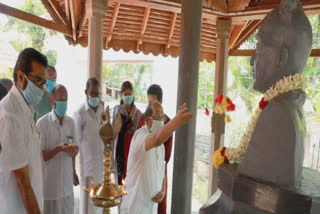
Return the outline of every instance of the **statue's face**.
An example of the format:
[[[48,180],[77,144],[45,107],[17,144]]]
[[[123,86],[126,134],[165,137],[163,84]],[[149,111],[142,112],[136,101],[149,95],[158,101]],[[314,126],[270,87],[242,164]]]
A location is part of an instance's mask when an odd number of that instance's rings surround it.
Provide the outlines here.
[[[269,22],[263,24],[259,30],[257,37],[258,42],[256,50],[251,59],[251,64],[254,68],[254,89],[263,93],[267,90],[278,81],[281,77],[280,69],[280,65],[282,45],[281,38],[282,36],[280,30],[271,23],[273,22]]]

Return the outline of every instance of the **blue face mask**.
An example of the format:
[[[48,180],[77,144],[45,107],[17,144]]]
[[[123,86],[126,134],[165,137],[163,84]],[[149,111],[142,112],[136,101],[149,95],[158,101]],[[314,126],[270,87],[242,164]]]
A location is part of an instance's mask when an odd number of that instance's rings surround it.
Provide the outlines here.
[[[26,80],[27,78],[28,83],[25,89],[21,91],[27,103],[35,106],[39,104],[43,96],[43,91],[31,81],[25,76]]]
[[[92,107],[97,107],[99,105],[100,101],[99,102],[99,97],[94,97],[88,96],[88,104]]]
[[[55,112],[58,117],[63,117],[65,114],[67,110],[67,101],[56,101],[55,104]]]
[[[124,104],[128,105],[132,105],[131,104],[133,101],[133,96],[125,96],[121,99],[123,99]]]
[[[47,85],[46,91],[50,94],[51,94],[53,88],[56,84],[56,82],[49,80],[46,81]]]

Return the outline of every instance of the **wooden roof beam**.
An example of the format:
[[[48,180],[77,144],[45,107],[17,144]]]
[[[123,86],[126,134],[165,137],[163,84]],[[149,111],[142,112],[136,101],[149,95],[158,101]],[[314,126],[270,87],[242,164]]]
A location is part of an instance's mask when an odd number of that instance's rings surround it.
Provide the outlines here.
[[[63,22],[61,21],[51,5],[48,1],[49,0],[41,0],[42,4],[43,4],[47,11],[50,15],[54,22],[58,24],[63,25]]]
[[[151,8],[147,7],[145,9],[144,17],[141,29],[139,40],[137,42],[137,51],[139,51],[139,47],[142,43],[145,30],[146,30],[147,24],[149,17]]]
[[[228,3],[228,11],[242,11],[246,9],[246,7],[248,7],[251,0],[229,0]]]
[[[83,31],[88,18],[88,14],[86,5],[85,3],[83,8],[82,15],[82,16],[80,20],[78,32],[78,39],[82,37],[83,35]]]
[[[54,10],[57,15],[63,24],[63,25],[68,26],[70,24],[65,14],[61,8],[56,0],[49,0],[49,2],[51,6]]]
[[[165,54],[168,55],[168,50],[170,47],[171,40],[173,35],[174,30],[177,16],[177,13],[173,13],[172,16],[171,20],[169,33],[168,37],[168,41],[165,48]]]
[[[64,0],[65,11],[66,15],[68,21],[70,22],[71,19],[70,14],[69,0]]]
[[[0,13],[16,18],[32,23],[39,26],[44,27],[48,29],[63,33],[64,34],[68,36],[72,35],[71,34],[71,32],[66,28],[58,24],[48,20],[25,12],[6,5],[1,3],[0,4]]]
[[[252,34],[257,30],[260,25],[260,22],[261,24],[262,20],[254,20],[256,21],[252,21],[246,28],[242,33],[238,40],[237,41],[233,46],[233,49],[238,49]]]
[[[71,17],[72,35],[74,41],[76,41],[77,37],[77,30],[75,16],[75,10],[74,12],[75,6],[75,0],[69,0],[69,5]]]
[[[247,56],[251,57],[253,54],[255,50],[249,49],[250,50],[246,49],[245,50],[241,49],[238,49],[236,50],[230,50],[229,52],[229,56]],[[320,49],[312,49],[310,56],[311,57],[320,57]]]
[[[229,49],[233,49],[233,48],[235,44],[238,40],[243,31],[245,30],[247,26],[250,21],[248,21],[244,24],[240,25],[235,25],[233,31],[232,29],[231,35],[229,41]]]
[[[105,48],[108,49],[108,45],[112,38],[112,34],[116,23],[117,17],[119,12],[120,4],[121,3],[117,2],[113,12],[112,20],[111,21],[111,25],[109,29],[109,31],[106,37]]]

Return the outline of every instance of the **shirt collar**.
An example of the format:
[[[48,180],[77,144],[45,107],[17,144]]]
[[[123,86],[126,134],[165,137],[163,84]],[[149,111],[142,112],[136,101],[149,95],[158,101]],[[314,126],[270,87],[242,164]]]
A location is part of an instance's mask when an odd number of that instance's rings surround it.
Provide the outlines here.
[[[14,84],[12,88],[10,91],[16,98],[17,101],[24,112],[28,114],[34,115],[34,109],[32,105],[27,104],[27,103],[24,98],[22,94],[20,92]]]
[[[55,113],[54,114],[54,110],[53,109],[50,113],[50,119],[53,121],[51,122],[58,121],[59,121]]]
[[[89,105],[87,99],[85,102],[85,110],[87,111],[91,109],[91,107]]]

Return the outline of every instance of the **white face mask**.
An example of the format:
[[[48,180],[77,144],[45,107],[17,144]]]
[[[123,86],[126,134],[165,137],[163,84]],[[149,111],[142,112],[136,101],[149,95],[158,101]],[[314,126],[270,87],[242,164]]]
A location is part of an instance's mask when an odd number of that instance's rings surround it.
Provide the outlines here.
[[[152,134],[156,133],[164,124],[164,121],[154,120],[153,119],[152,127],[149,129]]]

